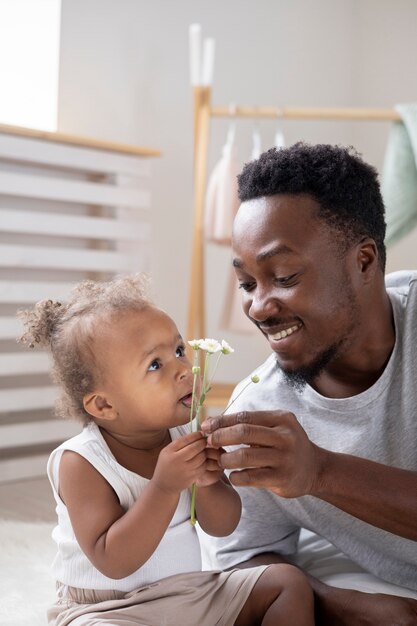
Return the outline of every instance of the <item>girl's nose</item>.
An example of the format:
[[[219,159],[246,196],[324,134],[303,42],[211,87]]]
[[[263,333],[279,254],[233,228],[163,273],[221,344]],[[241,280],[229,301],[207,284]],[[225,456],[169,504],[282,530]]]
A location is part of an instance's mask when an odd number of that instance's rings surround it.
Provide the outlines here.
[[[180,363],[177,371],[177,375],[180,380],[182,380],[187,377],[190,373],[191,372],[191,368],[188,364]]]

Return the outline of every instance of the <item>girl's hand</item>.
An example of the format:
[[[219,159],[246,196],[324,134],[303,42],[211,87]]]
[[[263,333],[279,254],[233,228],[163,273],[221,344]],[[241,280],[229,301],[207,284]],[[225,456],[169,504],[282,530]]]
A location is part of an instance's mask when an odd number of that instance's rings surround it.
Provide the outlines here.
[[[189,488],[195,482],[205,473],[206,459],[206,439],[201,432],[194,432],[179,438],[173,441],[161,450],[151,482],[157,487],[163,491],[171,493],[178,493],[185,489]]]
[[[204,466],[204,470],[200,476],[196,481],[196,485],[199,487],[206,487],[214,484],[223,478],[223,468],[221,467],[219,462],[221,454],[222,454],[226,451],[221,448],[215,448],[207,446],[205,451],[206,457],[206,461]]]

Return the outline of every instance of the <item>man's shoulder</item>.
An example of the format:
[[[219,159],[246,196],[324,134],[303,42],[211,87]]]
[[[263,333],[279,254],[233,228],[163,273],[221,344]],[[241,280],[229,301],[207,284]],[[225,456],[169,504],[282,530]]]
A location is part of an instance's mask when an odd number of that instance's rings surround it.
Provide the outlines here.
[[[402,294],[407,295],[409,291],[415,287],[417,283],[417,270],[402,270],[387,274],[385,277],[385,284],[388,291],[393,292],[397,292]]]
[[[417,270],[404,270],[391,273],[386,275],[385,280],[386,289],[394,309],[394,315],[398,323],[401,323],[401,319],[409,319],[414,327],[417,322]]]

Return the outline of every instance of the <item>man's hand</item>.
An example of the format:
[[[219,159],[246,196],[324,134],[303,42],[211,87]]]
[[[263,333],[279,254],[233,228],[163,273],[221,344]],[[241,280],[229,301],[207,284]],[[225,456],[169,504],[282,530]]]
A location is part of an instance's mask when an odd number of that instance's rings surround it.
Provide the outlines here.
[[[202,425],[202,430],[208,437],[208,444],[215,447],[247,444],[246,446],[220,455],[221,467],[233,470],[229,480],[237,486],[264,487],[282,497],[291,498],[307,495],[314,496],[369,524],[412,541],[417,541],[417,499],[409,495],[417,493],[417,472],[395,467],[347,454],[329,451],[312,443],[294,415],[286,410],[244,412],[209,418]]]
[[[203,432],[208,435],[208,444],[215,447],[245,444],[250,446],[222,454],[220,458],[221,466],[226,469],[239,470],[231,472],[230,479],[235,486],[247,486],[268,488],[280,496],[290,498],[314,493],[319,476],[320,456],[320,449],[311,442],[294,415],[289,411],[242,412],[207,419],[202,425]]]

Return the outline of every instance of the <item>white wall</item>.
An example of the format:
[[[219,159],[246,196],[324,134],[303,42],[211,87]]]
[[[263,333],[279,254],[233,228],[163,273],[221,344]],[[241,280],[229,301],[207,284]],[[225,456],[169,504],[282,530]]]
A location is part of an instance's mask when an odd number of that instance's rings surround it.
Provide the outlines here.
[[[417,39],[416,35],[417,15],[417,2],[413,0],[398,0],[394,2],[387,0],[355,0],[355,30],[352,46],[355,71],[354,88],[354,103],[359,106],[374,105],[390,108],[394,103],[417,102],[417,77],[413,68],[417,54]],[[385,124],[376,123],[355,126],[353,143],[367,156],[367,158],[382,171],[384,153],[389,127]],[[400,269],[417,267],[417,229],[388,249],[387,262],[387,271],[393,271]]]
[[[192,114],[188,72],[188,25],[200,21],[204,34],[215,37],[217,45],[213,100],[215,104],[274,104],[308,106],[388,106],[417,98],[417,87],[412,73],[408,71],[417,55],[417,39],[414,32],[417,21],[417,2],[409,0],[259,0],[255,3],[248,0],[175,0],[62,0],[61,70],[59,108],[59,130],[113,140],[159,147],[165,155],[154,163],[153,196],[154,253],[153,275],[157,300],[176,319],[180,329],[185,331],[191,248],[192,200]],[[292,122],[282,123],[288,144],[298,139],[356,145],[370,162],[381,168],[389,124],[377,122]],[[219,379],[234,381],[246,374],[269,352],[261,336],[225,336],[235,347],[238,355],[223,364]],[[208,335],[218,337],[225,335],[217,327],[229,253],[208,245]],[[389,257],[389,269],[417,265],[417,246],[399,244]],[[212,127],[209,165],[214,166],[225,138],[227,122],[215,119]],[[237,130],[241,161],[249,160],[253,122],[241,121]],[[266,148],[271,146],[277,123],[264,121],[258,125]]]

